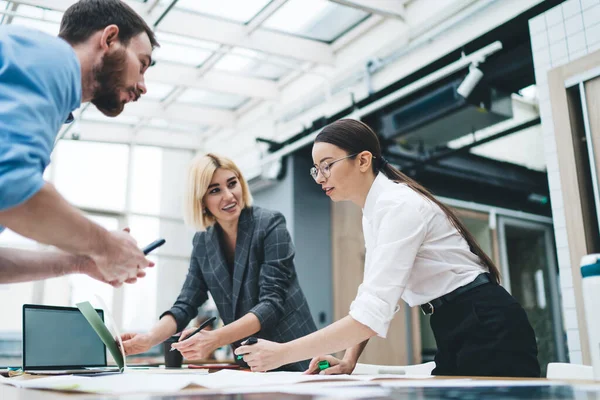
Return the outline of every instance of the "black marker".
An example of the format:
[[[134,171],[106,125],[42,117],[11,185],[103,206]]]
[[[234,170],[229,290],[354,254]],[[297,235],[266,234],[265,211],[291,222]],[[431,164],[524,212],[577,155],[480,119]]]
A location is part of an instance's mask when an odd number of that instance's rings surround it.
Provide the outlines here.
[[[256,337],[251,337],[247,339],[247,341],[242,345],[253,345],[257,343],[258,341]],[[237,358],[237,360],[242,360],[244,355],[238,355]]]
[[[144,248],[142,250],[145,256],[146,255],[150,253],[150,252],[166,243],[166,240],[161,238],[153,242]]]
[[[201,324],[197,329],[184,339],[184,341],[198,333],[203,329],[216,320],[216,317],[213,316]],[[172,351],[176,350],[175,348],[171,348],[170,351]]]

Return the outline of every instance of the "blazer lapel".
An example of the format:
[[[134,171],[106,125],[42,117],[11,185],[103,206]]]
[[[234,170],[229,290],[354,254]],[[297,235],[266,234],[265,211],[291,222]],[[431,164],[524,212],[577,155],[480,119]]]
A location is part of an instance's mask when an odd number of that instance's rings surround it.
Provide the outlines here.
[[[207,232],[205,239],[208,257],[211,268],[215,276],[216,281],[223,291],[224,296],[229,299],[231,299],[232,290],[231,281],[231,276],[226,264],[221,247],[219,242],[218,233],[214,225]]]
[[[238,298],[243,281],[249,255],[250,245],[254,229],[254,221],[252,217],[252,212],[251,208],[246,208],[242,211],[238,225],[237,237],[234,260],[233,285],[233,293],[232,302],[234,317],[236,312]]]

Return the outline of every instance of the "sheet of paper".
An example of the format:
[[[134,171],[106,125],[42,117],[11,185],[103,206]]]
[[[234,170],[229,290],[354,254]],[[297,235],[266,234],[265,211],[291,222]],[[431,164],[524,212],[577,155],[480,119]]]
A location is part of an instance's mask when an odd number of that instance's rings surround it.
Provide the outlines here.
[[[194,384],[194,376],[190,374],[150,374],[127,373],[123,374],[108,375],[97,377],[86,377],[69,375],[25,380],[4,378],[0,382],[23,388],[94,393],[111,394],[156,393],[171,393],[176,392]]]
[[[76,305],[100,338],[107,347],[113,358],[122,372],[125,365],[125,359],[114,338],[98,314],[89,302],[76,303]]]
[[[346,381],[344,382],[315,383],[296,385],[282,385],[227,389],[222,391],[222,393],[229,394],[271,393],[299,394],[312,395],[322,398],[341,398],[346,399],[350,398],[354,399],[387,397],[390,393],[392,389],[379,386],[376,382]]]
[[[224,370],[201,377],[197,377],[195,383],[206,388],[219,389],[237,387],[248,387],[278,385],[286,385],[300,383],[335,381],[344,381],[365,382],[388,379],[401,379],[405,380],[411,377],[404,375],[305,375],[300,372],[278,372],[256,373],[244,371],[228,370]],[[425,378],[431,378],[430,376]]]

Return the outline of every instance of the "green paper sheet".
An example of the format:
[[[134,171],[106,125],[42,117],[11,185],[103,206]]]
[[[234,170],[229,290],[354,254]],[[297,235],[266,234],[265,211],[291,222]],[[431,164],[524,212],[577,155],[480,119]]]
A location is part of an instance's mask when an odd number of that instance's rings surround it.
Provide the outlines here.
[[[123,372],[125,366],[123,355],[119,349],[115,340],[110,332],[96,311],[89,302],[84,302],[75,304],[103,342],[107,347],[118,366],[120,371]]]

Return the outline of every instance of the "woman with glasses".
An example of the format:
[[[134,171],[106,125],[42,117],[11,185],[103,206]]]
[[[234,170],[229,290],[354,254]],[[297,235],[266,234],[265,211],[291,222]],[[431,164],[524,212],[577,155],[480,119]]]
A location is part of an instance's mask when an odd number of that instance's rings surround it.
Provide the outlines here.
[[[316,330],[306,299],[300,287],[294,265],[294,248],[282,214],[252,205],[252,200],[248,186],[239,169],[231,160],[211,153],[194,159],[189,172],[186,205],[186,221],[199,230],[194,237],[189,271],[180,294],[171,309],[162,314],[159,321],[150,332],[141,334],[127,333],[122,338],[126,354],[143,353],[178,332],[183,332],[178,343],[171,345],[187,359],[195,360],[207,358],[215,349],[232,343],[235,348],[240,341],[250,336],[286,343]],[[190,321],[197,316],[198,309],[208,298],[209,291],[226,326],[219,329],[202,331],[186,339],[194,329],[184,330]],[[308,367],[308,361],[298,360],[282,367],[283,370],[302,371]]]
[[[244,354],[244,359],[255,371],[267,371],[286,363],[314,357],[307,372],[318,373],[318,361],[326,360],[333,366],[323,373],[351,373],[369,338],[376,336],[385,337],[401,298],[411,306],[420,306],[423,312],[431,315],[431,325],[437,344],[435,375],[494,376],[538,377],[540,373],[535,335],[523,308],[499,284],[499,270],[482,250],[457,216],[423,187],[393,167],[383,158],[378,137],[369,127],[360,121],[344,119],[325,127],[315,140],[312,152],[314,164],[310,174],[333,201],[351,201],[362,208],[366,255],[363,281],[346,317],[314,333],[288,343],[281,344],[264,341],[239,347],[235,354]],[[322,355],[336,352],[346,350],[342,360]]]

